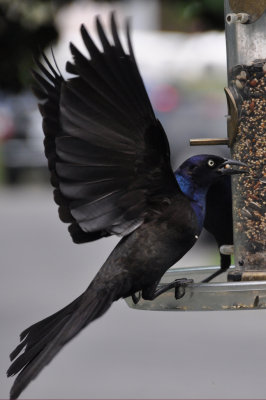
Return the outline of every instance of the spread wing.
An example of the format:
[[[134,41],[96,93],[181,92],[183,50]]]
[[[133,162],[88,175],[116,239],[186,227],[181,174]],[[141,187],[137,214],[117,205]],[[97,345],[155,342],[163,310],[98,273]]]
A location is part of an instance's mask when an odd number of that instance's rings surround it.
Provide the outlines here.
[[[66,81],[45,56],[43,64],[37,61],[41,73],[34,72],[37,85],[34,92],[41,101],[39,106],[43,119],[44,140],[45,152],[51,174],[51,183],[55,187],[54,198],[59,207],[59,215],[62,221],[70,224],[69,229],[74,241],[79,243],[93,240],[112,234],[126,235],[134,230],[155,212],[160,212],[163,205],[180,191],[171,168],[169,144],[165,133],[160,123],[155,116],[136,63],[131,43],[128,22],[126,31],[127,35],[128,52],[123,51],[113,13],[111,19],[112,43],[108,40],[100,21],[96,19],[97,29],[103,50],[97,48],[84,26],[81,26],[81,35],[91,58],[84,57],[74,45],[70,43],[70,49],[73,56],[73,63],[66,63],[66,70],[74,76]]]

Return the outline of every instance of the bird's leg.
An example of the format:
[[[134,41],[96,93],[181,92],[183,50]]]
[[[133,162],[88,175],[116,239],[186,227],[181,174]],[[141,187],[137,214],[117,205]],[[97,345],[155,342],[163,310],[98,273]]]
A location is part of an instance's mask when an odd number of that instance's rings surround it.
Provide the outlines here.
[[[207,283],[214,279],[216,277],[225,272],[228,269],[223,269],[221,268],[215,272],[208,277],[201,281],[203,283]]]
[[[194,283],[192,279],[181,278],[183,279],[177,279],[174,281],[168,284],[163,285],[162,287],[158,288],[158,282],[157,282],[153,285],[145,288],[142,292],[142,298],[145,300],[153,300],[162,294],[173,288],[175,288],[175,298],[178,299],[182,298],[185,294],[185,289],[189,284]]]
[[[136,305],[140,300],[141,296],[141,292],[138,292],[138,294],[135,293],[131,295],[133,303]]]
[[[207,283],[214,279],[216,277],[227,271],[231,264],[231,259],[230,255],[227,255],[221,254],[221,264],[220,269],[213,273],[208,277],[203,280],[202,283]]]

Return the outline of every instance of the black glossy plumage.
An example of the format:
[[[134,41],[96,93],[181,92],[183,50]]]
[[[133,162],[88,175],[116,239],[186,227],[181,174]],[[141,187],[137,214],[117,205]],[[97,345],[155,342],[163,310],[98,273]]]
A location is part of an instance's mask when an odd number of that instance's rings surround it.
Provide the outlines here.
[[[203,211],[202,204],[184,194],[178,185],[170,164],[170,152],[167,137],[160,123],[155,117],[136,64],[127,26],[127,37],[129,53],[125,53],[120,43],[113,14],[110,21],[114,45],[110,45],[98,18],[97,29],[104,51],[100,52],[83,26],[80,31],[91,58],[87,59],[71,44],[71,50],[75,63],[67,63],[67,70],[76,76],[66,81],[62,77],[44,56],[44,64],[37,62],[42,74],[34,73],[37,84],[35,92],[41,102],[40,108],[43,118],[44,141],[45,151],[51,173],[51,182],[54,187],[54,198],[59,207],[59,215],[62,221],[69,224],[69,230],[74,241],[81,243],[117,233],[123,236],[85,292],[69,305],[55,314],[31,326],[21,334],[21,342],[11,354],[12,363],[8,371],[9,376],[19,373],[11,390],[11,399],[17,398],[29,383],[69,340],[93,320],[99,317],[119,298],[129,296],[142,289],[142,296],[151,299],[156,296],[156,287],[162,275],[192,247],[200,233],[202,227],[198,217]],[[215,156],[202,155],[189,164],[187,178],[197,193],[197,179],[202,193],[201,202],[208,187],[221,173],[226,159]]]
[[[207,193],[206,200],[206,211],[204,223],[204,228],[213,235],[219,248],[223,245],[233,245],[233,228],[232,205],[232,201],[231,176],[223,176],[211,185]],[[220,254],[220,273],[227,270],[231,264],[231,255]],[[214,277],[211,275],[206,281],[206,282],[210,280]]]
[[[70,48],[74,58],[74,64],[67,62],[67,70],[79,75],[65,82],[55,70],[44,55],[47,68],[37,61],[44,78],[34,71],[38,86],[37,96],[46,101],[39,106],[43,117],[43,123],[45,152],[51,173],[51,181],[55,188],[55,200],[59,206],[59,215],[62,221],[71,224],[69,230],[75,242],[83,242],[114,233],[127,234],[142,222],[151,209],[166,195],[179,192],[171,169],[169,145],[164,131],[160,123],[155,117],[136,64],[130,40],[128,24],[127,29],[128,46],[130,53],[126,55],[120,43],[113,16],[111,22],[114,45],[110,45],[98,18],[97,28],[105,53],[99,51],[82,25],[81,30],[82,37],[91,57],[89,61],[71,44]]]

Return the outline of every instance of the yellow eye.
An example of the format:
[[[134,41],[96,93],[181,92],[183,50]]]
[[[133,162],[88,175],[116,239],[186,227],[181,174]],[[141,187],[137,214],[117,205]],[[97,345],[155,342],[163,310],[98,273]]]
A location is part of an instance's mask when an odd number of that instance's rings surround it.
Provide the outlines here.
[[[212,159],[209,159],[207,163],[209,167],[212,167],[210,168],[214,167],[215,163]]]

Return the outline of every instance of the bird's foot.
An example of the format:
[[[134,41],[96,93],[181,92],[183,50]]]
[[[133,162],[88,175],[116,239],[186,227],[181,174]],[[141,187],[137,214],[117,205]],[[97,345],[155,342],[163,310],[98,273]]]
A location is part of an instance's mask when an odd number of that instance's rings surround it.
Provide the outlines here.
[[[134,293],[131,297],[132,297],[132,300],[135,305],[138,304],[139,300],[140,302],[141,296],[141,292],[136,293],[138,294]]]
[[[180,299],[185,295],[186,287],[194,282],[193,279],[181,278],[183,279],[178,279],[173,282],[175,290],[175,297],[176,299]]]
[[[168,284],[163,285],[159,288],[152,286],[154,287],[145,288],[142,292],[142,298],[145,300],[153,300],[162,294],[168,291],[173,288],[175,288],[175,298],[177,299],[181,299],[185,294],[186,287],[194,282],[192,279],[180,278],[182,279],[177,279],[174,281]]]

